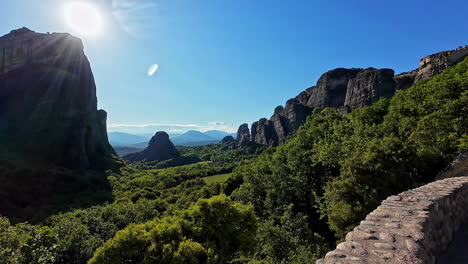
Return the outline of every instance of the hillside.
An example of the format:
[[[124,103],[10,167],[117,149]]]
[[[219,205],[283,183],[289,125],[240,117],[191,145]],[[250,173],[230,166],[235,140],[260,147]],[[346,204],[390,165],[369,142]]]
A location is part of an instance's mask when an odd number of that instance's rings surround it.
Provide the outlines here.
[[[276,263],[286,259],[294,263],[295,259],[313,259],[327,252],[327,247],[339,241],[387,197],[433,180],[437,173],[459,154],[468,151],[468,57],[463,61],[426,81],[420,81],[408,89],[399,91],[390,99],[381,99],[372,105],[355,110],[344,117],[335,109],[314,110],[305,123],[297,132],[296,136],[280,147],[269,149],[252,162],[236,169],[231,177],[241,184],[230,194],[234,199],[253,204],[256,213],[262,220],[257,236],[262,239],[261,254],[269,257]],[[281,241],[271,237],[282,236]]]
[[[391,99],[383,98],[372,104],[352,111],[344,116],[334,108],[314,109],[290,140],[278,147],[252,149],[235,146],[230,143],[177,148],[182,158],[191,156],[206,161],[193,164],[161,169],[145,167],[138,169],[124,164],[120,167],[105,173],[112,187],[112,202],[68,211],[52,215],[37,225],[23,223],[13,225],[5,218],[0,218],[0,248],[6,248],[1,257],[11,263],[36,263],[46,258],[51,263],[141,263],[149,259],[159,263],[228,263],[232,261],[242,263],[310,263],[325,253],[387,196],[428,182],[458,154],[468,150],[468,58],[428,80],[419,81],[407,89],[398,91]]]

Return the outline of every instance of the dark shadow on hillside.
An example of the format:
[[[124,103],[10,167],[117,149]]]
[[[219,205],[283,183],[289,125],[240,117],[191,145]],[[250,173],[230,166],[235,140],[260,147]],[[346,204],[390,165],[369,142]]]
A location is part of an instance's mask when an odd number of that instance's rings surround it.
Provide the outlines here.
[[[49,216],[56,213],[66,211],[77,208],[84,208],[107,202],[112,200],[112,188],[106,177],[105,169],[99,168],[84,170],[74,170],[52,165],[44,165],[39,163],[14,160],[0,159],[0,215],[7,217],[13,223],[17,223],[27,221],[34,224],[40,222]]]

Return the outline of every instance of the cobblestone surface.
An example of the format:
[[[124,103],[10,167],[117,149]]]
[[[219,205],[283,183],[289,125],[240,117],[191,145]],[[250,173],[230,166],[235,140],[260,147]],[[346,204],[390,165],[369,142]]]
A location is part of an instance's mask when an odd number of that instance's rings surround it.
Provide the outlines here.
[[[462,176],[439,180],[415,189],[404,192],[397,195],[388,197],[378,208],[371,213],[351,232],[347,234],[346,241],[338,245],[335,250],[327,253],[324,259],[318,260],[316,264],[398,263],[417,264],[433,264],[441,253],[445,251],[452,240],[452,236],[460,227],[463,221],[468,219],[468,176]]]

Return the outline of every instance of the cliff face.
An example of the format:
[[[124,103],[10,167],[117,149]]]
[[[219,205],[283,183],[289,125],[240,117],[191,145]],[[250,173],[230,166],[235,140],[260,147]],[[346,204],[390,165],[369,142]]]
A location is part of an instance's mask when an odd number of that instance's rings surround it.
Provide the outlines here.
[[[463,47],[461,46],[454,50],[446,51],[430,55],[420,60],[420,68],[413,72],[415,76],[415,81],[426,80],[430,79],[433,76],[442,72],[444,69],[457,63],[464,59],[468,54],[468,45]]]
[[[142,151],[125,155],[123,158],[130,162],[145,161],[149,162],[156,161],[162,161],[174,158],[180,156],[179,152],[177,150],[172,142],[171,142],[167,133],[163,131],[159,131],[152,137],[149,143],[147,148]]]
[[[55,164],[73,168],[88,168],[98,164],[102,159],[111,158],[111,154],[115,154],[107,139],[106,124],[107,115],[105,111],[97,109],[96,87],[89,62],[84,53],[81,40],[68,34],[43,34],[37,33],[25,28],[11,32],[0,38],[0,143],[0,155],[8,155],[15,154],[21,158],[44,161]]]
[[[238,133],[238,141],[245,146],[247,140],[269,146],[276,146],[282,144],[295,133],[298,128],[303,124],[313,108],[323,108],[328,107],[337,108],[341,113],[345,114],[353,110],[373,103],[382,97],[391,98],[397,90],[408,88],[416,82],[422,80],[426,80],[441,72],[446,68],[457,63],[468,55],[468,45],[454,50],[437,53],[426,57],[420,60],[420,67],[412,72],[404,73],[395,76],[393,70],[369,68],[365,69],[350,69],[338,68],[327,72],[320,77],[316,85],[307,89],[299,94],[293,99],[287,101],[285,107],[280,106],[276,107],[270,119],[263,118],[251,125],[251,135],[246,123],[238,129],[243,131],[240,137]]]
[[[333,107],[337,108],[344,105],[348,84],[351,79],[355,78],[358,73],[359,73],[360,69],[351,69],[337,68],[326,73],[321,76],[318,81],[316,87],[312,89],[310,97],[307,103],[308,107],[316,107],[320,108],[329,107]]]
[[[244,145],[250,141],[250,133],[249,129],[248,124],[243,124],[238,128],[237,135],[237,140],[238,140],[240,145]]]

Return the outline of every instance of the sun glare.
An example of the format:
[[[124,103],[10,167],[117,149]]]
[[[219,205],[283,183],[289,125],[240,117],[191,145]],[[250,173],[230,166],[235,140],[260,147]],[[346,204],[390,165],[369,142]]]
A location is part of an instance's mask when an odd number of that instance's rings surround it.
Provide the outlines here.
[[[96,35],[101,32],[102,26],[102,19],[97,7],[90,3],[84,2],[74,2],[68,3],[65,7],[65,17],[67,25],[73,30],[80,34],[91,36]]]

